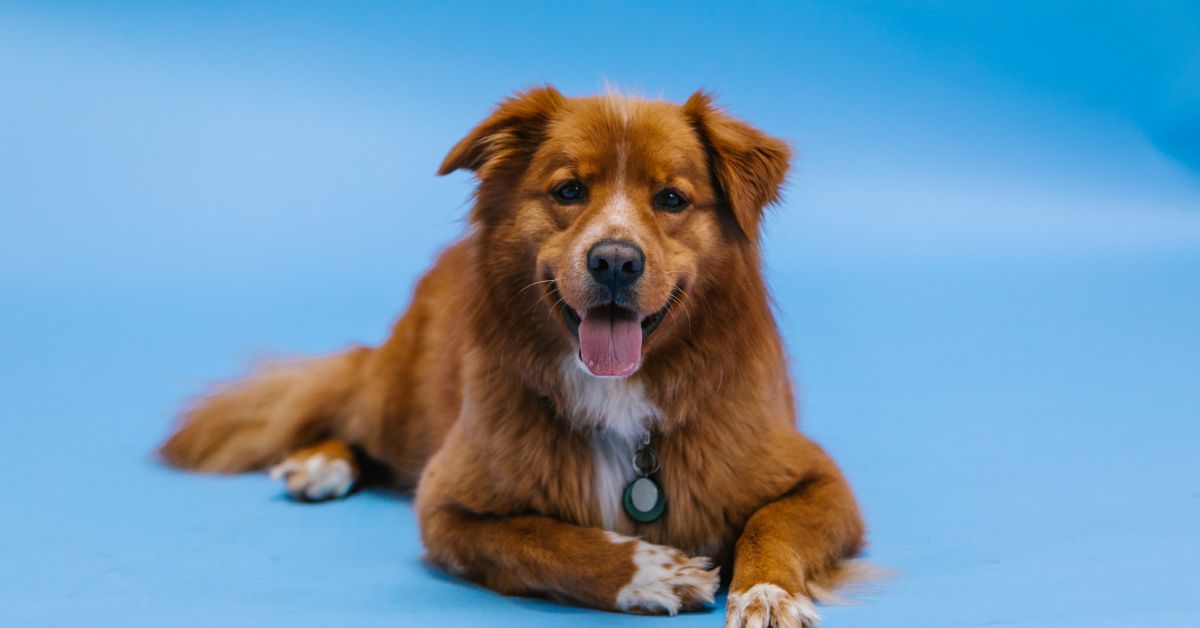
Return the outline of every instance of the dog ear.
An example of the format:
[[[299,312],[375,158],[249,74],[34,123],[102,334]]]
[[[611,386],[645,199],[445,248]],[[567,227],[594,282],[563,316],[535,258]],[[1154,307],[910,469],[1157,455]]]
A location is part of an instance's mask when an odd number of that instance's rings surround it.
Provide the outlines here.
[[[444,175],[459,169],[473,170],[481,180],[497,166],[536,147],[543,139],[546,125],[566,103],[565,97],[553,87],[547,85],[528,89],[501,102],[489,117],[476,127],[453,147],[439,167],[438,174]]]
[[[752,240],[756,239],[764,207],[778,200],[781,186],[786,178],[790,160],[790,149],[785,141],[769,136],[749,125],[726,114],[714,105],[712,95],[698,90],[686,102],[683,107],[685,113],[691,120],[708,152],[713,175],[739,227]]]

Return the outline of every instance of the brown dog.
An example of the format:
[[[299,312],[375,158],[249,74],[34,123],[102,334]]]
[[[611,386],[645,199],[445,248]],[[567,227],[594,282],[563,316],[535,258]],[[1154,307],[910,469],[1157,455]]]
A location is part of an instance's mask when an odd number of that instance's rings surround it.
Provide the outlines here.
[[[382,463],[397,485],[416,486],[418,515],[430,562],[506,594],[551,596],[610,610],[672,614],[712,603],[719,579],[716,565],[733,566],[726,620],[729,626],[809,626],[819,619],[810,599],[836,584],[863,543],[864,528],[851,489],[826,453],[796,431],[792,387],[761,272],[758,238],[761,213],[776,198],[790,162],[787,145],[717,110],[702,92],[679,105],[616,95],[570,99],[545,86],[512,97],[451,150],[439,172],[472,169],[480,180],[467,234],[444,252],[417,287],[410,307],[381,347],[359,347],[308,362],[272,367],[201,399],[161,450],[167,462],[202,471],[237,472],[273,466],[294,496],[316,500],[344,496],[358,479],[360,462]]]

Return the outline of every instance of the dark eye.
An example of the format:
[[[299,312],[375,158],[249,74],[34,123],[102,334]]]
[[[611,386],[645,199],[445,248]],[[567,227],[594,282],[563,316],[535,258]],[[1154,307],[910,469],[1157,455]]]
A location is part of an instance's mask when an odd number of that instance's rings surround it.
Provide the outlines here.
[[[572,204],[579,203],[586,199],[587,191],[583,184],[577,181],[570,181],[560,185],[553,190],[552,194],[557,201],[564,204]]]
[[[654,198],[654,205],[660,209],[669,212],[677,212],[681,211],[688,206],[689,202],[683,194],[674,189],[668,188],[658,193]]]

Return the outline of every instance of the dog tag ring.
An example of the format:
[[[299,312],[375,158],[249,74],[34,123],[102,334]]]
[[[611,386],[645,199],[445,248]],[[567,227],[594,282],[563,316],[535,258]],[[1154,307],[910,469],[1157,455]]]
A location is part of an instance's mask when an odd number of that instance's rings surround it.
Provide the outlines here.
[[[649,447],[648,436],[633,458],[633,466],[639,476],[625,488],[623,499],[624,509],[631,518],[639,522],[646,523],[652,522],[660,518],[665,510],[665,497],[661,488],[650,476],[659,470],[657,455]]]

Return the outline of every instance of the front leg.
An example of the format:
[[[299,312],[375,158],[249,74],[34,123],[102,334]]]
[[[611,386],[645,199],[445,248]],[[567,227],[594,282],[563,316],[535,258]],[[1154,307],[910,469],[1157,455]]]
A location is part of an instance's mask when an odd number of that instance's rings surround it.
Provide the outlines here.
[[[709,569],[708,558],[690,558],[675,548],[652,544],[595,528],[585,528],[538,515],[493,516],[470,513],[450,504],[423,513],[422,532],[430,561],[451,572],[508,595],[540,595],[569,600],[604,610],[675,615],[679,611],[696,610],[712,603],[719,583],[718,568]]]
[[[759,509],[748,521],[736,547],[733,578],[728,592],[726,628],[796,628],[814,626],[820,619],[812,600],[814,585],[830,585],[842,562],[857,553],[863,545],[864,527],[850,487],[834,464],[816,445],[806,441],[803,456],[812,456],[813,467],[791,491]]]

